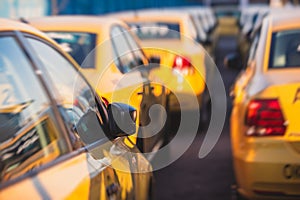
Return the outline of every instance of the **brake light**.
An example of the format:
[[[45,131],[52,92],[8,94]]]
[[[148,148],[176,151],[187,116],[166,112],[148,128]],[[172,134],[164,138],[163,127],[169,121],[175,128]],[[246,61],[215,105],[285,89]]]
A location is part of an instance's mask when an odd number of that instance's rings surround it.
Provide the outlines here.
[[[263,100],[253,100],[249,103],[246,116],[245,122],[248,127],[249,125],[249,127],[246,133],[249,136],[277,136],[284,135],[284,134],[286,130],[285,120],[278,100],[276,99],[265,99]]]
[[[172,66],[174,71],[178,72],[185,75],[192,74],[194,73],[194,70],[189,59],[185,57],[179,56],[175,56],[174,63],[173,61],[173,66]]]
[[[79,100],[76,98],[74,101],[73,105],[78,107],[79,105]]]
[[[109,104],[109,102],[105,97],[101,97],[102,101],[106,107],[107,108]]]

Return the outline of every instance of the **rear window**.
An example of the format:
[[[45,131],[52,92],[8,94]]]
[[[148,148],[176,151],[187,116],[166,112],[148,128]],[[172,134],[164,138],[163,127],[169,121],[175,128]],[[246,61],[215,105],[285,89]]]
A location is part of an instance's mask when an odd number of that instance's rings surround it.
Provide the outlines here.
[[[140,22],[138,23],[128,23],[128,24],[131,28],[131,29],[141,40],[154,39],[180,39],[180,27],[178,23],[155,22]]]
[[[290,31],[285,31],[277,32],[273,33],[272,38],[270,56],[269,64],[269,68],[281,68],[296,67],[300,67],[300,30],[288,30]]]
[[[96,42],[96,35],[91,33],[73,32],[47,32],[47,35],[53,39],[58,43],[59,43],[63,50],[70,54],[76,61],[78,64],[82,64],[85,59],[91,51],[95,48]],[[87,63],[83,66],[86,68],[93,68],[95,67],[94,58],[89,56],[89,60],[84,63]]]

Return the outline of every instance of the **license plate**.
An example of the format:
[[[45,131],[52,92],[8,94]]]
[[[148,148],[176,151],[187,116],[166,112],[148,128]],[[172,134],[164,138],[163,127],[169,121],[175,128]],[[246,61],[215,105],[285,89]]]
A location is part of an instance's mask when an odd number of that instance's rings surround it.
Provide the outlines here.
[[[283,171],[283,176],[287,179],[300,179],[300,165],[290,164],[288,164],[284,166]]]

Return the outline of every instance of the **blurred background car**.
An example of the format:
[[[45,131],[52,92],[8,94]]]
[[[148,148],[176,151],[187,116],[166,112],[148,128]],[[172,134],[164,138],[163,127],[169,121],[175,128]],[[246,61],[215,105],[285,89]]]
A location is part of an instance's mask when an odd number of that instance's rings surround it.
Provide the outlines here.
[[[267,14],[268,16],[268,14],[271,9],[269,6],[265,5],[253,5],[246,8],[241,9],[241,14],[239,22],[240,30],[240,32],[238,40],[238,52],[242,58],[242,63],[243,67],[246,67],[247,63],[248,56],[249,54],[250,44],[253,38],[253,32],[258,29],[262,22],[262,21]]]
[[[210,101],[207,97],[206,101],[202,101],[202,95],[205,90],[205,83],[207,76],[205,62],[205,56],[206,54],[203,47],[195,42],[197,37],[197,31],[193,23],[189,14],[176,11],[168,10],[162,9],[164,10],[147,10],[131,12],[116,13],[110,16],[116,17],[125,21],[130,26],[132,31],[138,36],[141,41],[141,44],[147,56],[160,56],[161,59],[160,66],[172,69],[173,73],[165,73],[160,77],[177,76],[176,80],[173,78],[167,85],[172,92],[169,94],[168,99],[169,110],[175,112],[181,110],[192,110],[200,108],[202,111],[206,110],[201,108],[210,106]],[[197,97],[198,103],[194,103],[191,98]],[[179,106],[178,98],[182,99],[181,103]],[[203,121],[205,118],[205,114],[201,114]]]
[[[37,198],[46,199],[78,198],[125,199],[151,199],[151,164],[140,154],[132,154],[140,151],[134,146],[127,146],[124,141],[126,136],[135,133],[135,126],[136,110],[126,104],[114,103],[106,107],[78,70],[78,66],[56,43],[41,32],[25,24],[13,21],[1,19],[0,38],[0,69],[1,83],[0,116],[1,120],[0,133],[0,199],[33,199]],[[126,127],[123,132],[120,127]],[[131,164],[134,159],[136,164]]]
[[[157,9],[151,9],[154,11],[168,12],[173,11],[182,13],[186,13],[190,15],[190,20],[192,23],[193,28],[192,26],[190,29],[195,29],[197,34],[195,41],[196,41],[201,44],[212,58],[214,58],[214,53],[216,42],[215,44],[216,39],[214,36],[214,31],[218,23],[213,11],[212,8],[208,7],[200,6],[181,6],[179,7],[169,7]],[[147,11],[151,10],[149,9],[145,10],[140,10],[139,12]]]
[[[210,56],[214,59],[215,57],[216,37],[215,39],[214,31],[217,26],[218,21],[217,20],[213,11],[212,8],[208,7],[198,7],[194,6],[192,7],[183,7],[191,16],[191,18],[196,28],[197,32],[197,41],[203,45],[203,46],[207,51]],[[182,11],[182,7],[178,7],[178,11]]]
[[[157,63],[153,63],[151,68],[148,63],[154,60],[150,57],[146,57],[135,36],[130,33],[126,24],[116,19],[105,17],[77,16],[57,16],[55,17],[50,17],[30,19],[29,24],[43,31],[54,40],[80,64],[80,70],[85,76],[89,82],[107,103],[116,102],[122,102],[131,105],[136,108],[138,113],[137,120],[137,133],[130,137],[130,142],[137,143],[140,148],[143,152],[150,152],[161,147],[168,138],[168,132],[164,127],[167,103],[166,89],[162,83],[151,79],[158,70],[152,67]],[[158,128],[154,130],[139,128],[146,127],[151,122]],[[149,114],[150,109],[155,103],[163,107],[151,111],[151,117]]]
[[[260,28],[255,33],[253,42],[251,43],[249,59],[247,68],[241,74],[234,84],[234,89],[233,93],[234,97],[231,119],[231,137],[234,166],[238,192],[242,195],[250,199],[286,199],[297,198],[300,194],[298,189],[300,185],[299,173],[299,154],[300,144],[298,116],[300,108],[299,104],[300,78],[299,80],[300,54],[300,33],[299,12],[292,12],[289,8],[275,14],[270,14],[264,19]],[[229,67],[235,67],[233,59],[229,59],[227,63]]]

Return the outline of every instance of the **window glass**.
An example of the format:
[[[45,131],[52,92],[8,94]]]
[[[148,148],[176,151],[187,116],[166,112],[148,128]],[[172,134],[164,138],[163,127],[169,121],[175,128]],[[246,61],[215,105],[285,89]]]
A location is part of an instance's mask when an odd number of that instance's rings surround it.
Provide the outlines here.
[[[79,138],[83,144],[89,144],[104,138],[104,127],[107,123],[107,117],[103,107],[96,102],[94,93],[86,82],[69,61],[53,48],[47,44],[32,38],[27,38],[33,47],[44,66],[46,70],[49,74],[55,87],[54,89],[60,93],[56,97],[63,112],[67,112],[66,120],[68,127],[72,132],[71,137],[75,134],[75,138]],[[90,121],[84,121],[89,117],[90,117]],[[91,116],[94,114],[100,114],[97,116]]]
[[[272,36],[271,49],[270,53],[269,68],[279,68],[296,67],[300,67],[300,30],[290,30],[288,31],[284,31],[273,33]]]
[[[128,23],[128,24],[131,28],[131,29],[141,40],[158,39],[180,39],[180,27],[178,23],[158,22],[137,22],[135,23]]]
[[[147,60],[147,59],[144,54],[141,48],[134,39],[130,33],[130,32],[121,27],[120,28],[124,34],[130,46],[131,50],[132,51],[134,55],[134,59],[135,59],[137,64],[139,65],[143,65],[145,60]]]
[[[81,65],[85,59],[86,59],[90,52],[91,52],[95,49],[96,41],[96,34],[79,32],[47,32],[47,35],[53,39],[58,43],[59,43],[62,48],[74,58],[79,65]],[[94,56],[88,56],[89,60],[85,60],[85,65],[80,67],[89,68],[95,68],[95,60]]]
[[[131,70],[140,65],[136,60],[132,50],[129,45],[129,43],[126,38],[124,32],[118,27],[120,26],[116,26],[112,28],[111,33],[111,37],[113,45],[114,51],[114,58],[117,62],[116,63],[121,72],[124,73],[131,71]]]
[[[21,175],[35,168],[56,158],[67,150],[61,137],[58,133],[53,115],[52,109],[46,95],[37,78],[27,57],[13,37],[1,36],[0,41],[0,122],[0,182],[8,180]]]

